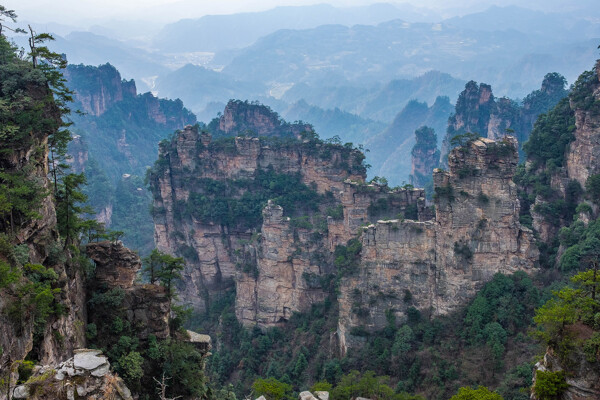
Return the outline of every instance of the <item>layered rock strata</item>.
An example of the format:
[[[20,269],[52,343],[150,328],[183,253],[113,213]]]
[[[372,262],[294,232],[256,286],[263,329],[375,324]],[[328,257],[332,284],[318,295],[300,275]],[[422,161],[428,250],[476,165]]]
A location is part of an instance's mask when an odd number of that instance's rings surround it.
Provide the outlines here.
[[[434,176],[436,219],[429,221],[380,221],[367,227],[361,236],[362,248],[360,267],[356,274],[343,278],[340,287],[340,315],[338,331],[342,353],[357,340],[352,330],[374,331],[384,328],[390,314],[401,320],[405,319],[408,308],[413,307],[434,315],[447,314],[466,302],[496,273],[511,273],[519,270],[532,271],[539,255],[532,232],[519,224],[519,205],[515,185],[512,181],[518,158],[515,139],[508,137],[501,142],[484,139],[473,141],[467,147],[454,149],[449,156],[450,171],[435,170]]]
[[[340,197],[348,179],[364,182],[364,174],[359,170],[352,170],[352,164],[359,153],[334,148],[325,155],[325,145],[318,144],[314,147],[298,145],[286,145],[276,146],[264,143],[258,138],[237,137],[229,142],[214,142],[210,134],[201,133],[189,126],[178,134],[170,145],[161,147],[160,161],[164,168],[153,175],[155,239],[158,248],[162,251],[181,254],[179,249],[192,249],[193,253],[186,256],[186,264],[180,289],[182,299],[198,310],[203,310],[209,297],[217,296],[225,290],[234,286],[238,269],[249,263],[256,266],[256,256],[262,254],[257,248],[258,244],[252,237],[260,230],[260,226],[248,227],[232,225],[226,226],[211,222],[201,221],[192,217],[184,220],[178,215],[181,208],[188,200],[191,193],[201,188],[188,183],[205,179],[222,182],[252,180],[259,171],[271,170],[279,174],[299,174],[302,183],[312,187],[320,194],[331,193],[335,199]]]
[[[343,154],[327,148],[327,158],[298,142],[282,146],[270,146],[258,138],[237,137],[226,142],[213,142],[210,136],[188,128],[161,150],[160,170],[154,172],[155,214],[155,236],[160,250],[186,256],[187,265],[181,289],[181,298],[201,311],[213,296],[236,286],[236,315],[244,325],[275,326],[288,320],[293,312],[305,311],[328,295],[327,278],[339,275],[339,339],[342,352],[357,339],[356,330],[374,331],[384,327],[390,313],[402,321],[410,306],[436,315],[448,313],[467,301],[496,273],[511,273],[519,270],[532,271],[538,255],[531,231],[521,226],[516,188],[512,180],[518,160],[516,139],[507,137],[498,142],[488,139],[477,140],[452,151],[449,158],[450,171],[436,170],[433,177],[436,192],[435,213],[427,206],[423,189],[396,188],[365,182],[364,175],[352,174],[341,162]],[[188,183],[208,179],[229,185],[242,179],[251,180],[259,170],[266,168],[285,174],[300,174],[303,182],[323,194],[329,192],[335,207],[305,216],[302,224],[287,215],[285,210],[271,201],[263,210],[261,224],[250,228],[202,221],[192,216],[182,217],[180,211],[198,187]],[[347,243],[357,254],[338,256],[338,249],[343,252]],[[321,214],[328,215],[325,228],[317,221]],[[350,241],[357,238],[362,248],[350,246]]]

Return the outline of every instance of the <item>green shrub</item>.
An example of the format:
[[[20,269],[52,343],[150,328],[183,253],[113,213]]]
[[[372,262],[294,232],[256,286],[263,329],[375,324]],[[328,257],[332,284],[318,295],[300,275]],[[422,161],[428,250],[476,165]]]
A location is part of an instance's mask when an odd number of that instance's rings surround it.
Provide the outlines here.
[[[568,384],[566,382],[565,376],[563,371],[548,371],[536,370],[536,380],[532,390],[540,400],[551,400],[556,399],[568,388]]]
[[[92,323],[86,325],[86,338],[89,340],[94,339],[97,335],[97,328],[96,324]]]
[[[127,382],[134,382],[139,380],[144,374],[142,367],[144,360],[140,353],[132,351],[120,357],[118,362],[119,368],[124,377]]]
[[[471,260],[473,256],[473,252],[470,248],[466,243],[459,242],[455,242],[454,245],[454,253],[459,256],[466,260]]]
[[[252,386],[254,393],[258,396],[262,395],[266,397],[267,400],[275,400],[292,399],[292,387],[290,384],[284,383],[272,377],[265,379],[260,378],[255,381]]]
[[[19,279],[20,275],[20,271],[16,268],[11,266],[7,263],[1,260],[0,261],[0,289],[6,287],[15,282]]]
[[[598,202],[600,199],[600,174],[595,174],[588,177],[585,184],[586,191],[591,200]]]
[[[449,400],[503,400],[502,396],[501,396],[495,392],[490,391],[487,387],[481,386],[475,389],[468,387],[461,387],[456,395],[452,396]]]

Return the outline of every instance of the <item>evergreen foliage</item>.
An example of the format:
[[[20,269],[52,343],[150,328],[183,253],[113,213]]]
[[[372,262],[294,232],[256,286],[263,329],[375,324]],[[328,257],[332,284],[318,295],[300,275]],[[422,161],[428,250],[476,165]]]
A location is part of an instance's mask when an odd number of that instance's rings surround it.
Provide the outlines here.
[[[486,387],[480,385],[477,389],[473,389],[468,387],[463,387],[459,389],[458,393],[450,398],[450,400],[503,400],[503,397],[496,393],[491,391]]]
[[[180,205],[178,217],[183,218],[190,215],[206,223],[213,222],[223,226],[233,227],[238,226],[247,228],[259,226],[262,222],[262,210],[266,205],[268,200],[272,200],[276,204],[282,206],[286,215],[295,215],[318,211],[320,203],[326,200],[324,196],[318,194],[316,190],[304,184],[299,174],[278,174],[270,167],[266,169],[257,169],[253,179],[223,182],[205,178],[197,180],[191,187],[195,187],[197,191],[190,194],[188,202]]]
[[[536,373],[536,381],[533,387],[533,391],[540,400],[551,400],[556,399],[568,388],[568,384],[566,382],[564,372],[562,371],[555,372],[551,371],[544,371],[538,370]]]

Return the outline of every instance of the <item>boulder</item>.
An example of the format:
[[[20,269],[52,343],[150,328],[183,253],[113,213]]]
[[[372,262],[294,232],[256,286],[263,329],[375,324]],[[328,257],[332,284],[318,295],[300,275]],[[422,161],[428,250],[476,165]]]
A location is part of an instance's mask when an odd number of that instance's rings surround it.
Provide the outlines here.
[[[79,369],[89,370],[90,371],[94,370],[102,365],[105,365],[109,362],[105,356],[101,356],[101,351],[97,350],[87,350],[87,349],[83,351],[79,351],[74,355],[73,362],[74,368]]]
[[[318,399],[314,397],[312,393],[308,391],[304,391],[299,394],[299,400],[318,400]]]
[[[329,400],[329,392],[325,391],[315,391],[315,394],[319,400]]]

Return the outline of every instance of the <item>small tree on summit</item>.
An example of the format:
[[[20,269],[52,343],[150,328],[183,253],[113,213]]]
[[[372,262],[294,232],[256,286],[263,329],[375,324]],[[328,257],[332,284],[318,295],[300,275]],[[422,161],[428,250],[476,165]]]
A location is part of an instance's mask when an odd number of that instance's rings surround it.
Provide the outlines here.
[[[480,138],[480,134],[476,133],[467,132],[463,134],[458,134],[451,138],[450,143],[453,147],[462,147],[469,144],[474,141]]]
[[[172,300],[175,296],[174,291],[172,287],[174,280],[181,278],[181,271],[184,269],[185,265],[184,259],[180,257],[177,258],[167,254],[163,254],[163,264],[158,276],[159,282],[167,289],[167,293],[170,300]]]
[[[185,265],[184,259],[180,257],[174,257],[170,255],[154,249],[148,256],[142,259],[143,265],[142,274],[152,284],[158,283],[166,288],[169,300],[172,300],[175,296],[173,285],[174,280],[181,278],[181,271],[184,269]]]
[[[150,284],[154,284],[157,282],[162,263],[162,254],[157,249],[153,249],[151,253],[146,257],[142,259],[143,266],[142,271],[143,276],[147,278]]]

